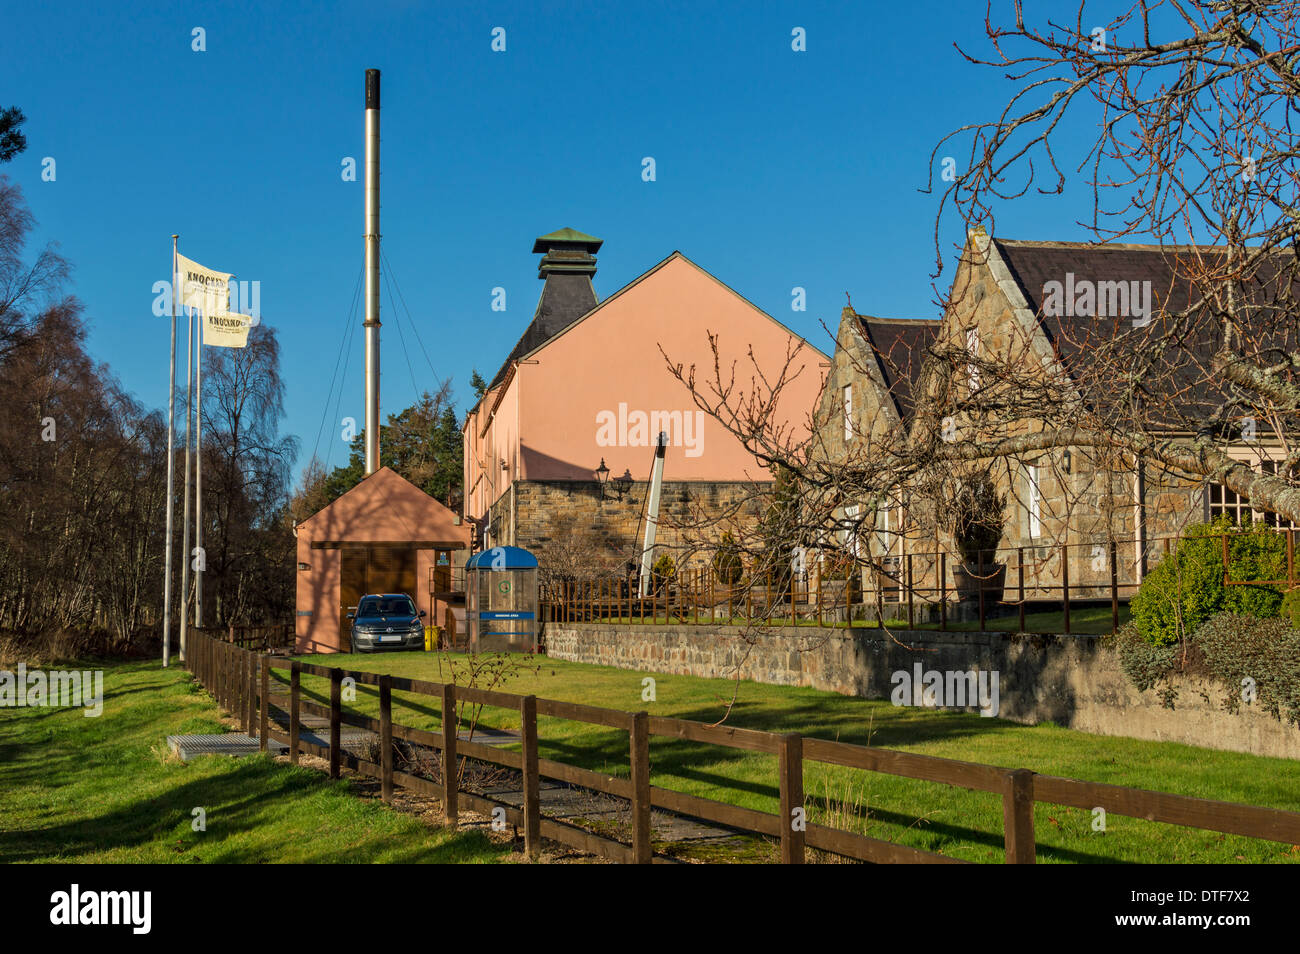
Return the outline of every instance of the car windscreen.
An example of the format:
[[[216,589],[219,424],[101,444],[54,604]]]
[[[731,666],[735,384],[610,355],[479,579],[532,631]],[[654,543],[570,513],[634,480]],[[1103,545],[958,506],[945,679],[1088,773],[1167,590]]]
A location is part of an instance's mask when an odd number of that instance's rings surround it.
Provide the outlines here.
[[[357,618],[389,616],[415,616],[415,610],[412,602],[407,596],[384,599],[365,599],[360,602],[357,612]]]

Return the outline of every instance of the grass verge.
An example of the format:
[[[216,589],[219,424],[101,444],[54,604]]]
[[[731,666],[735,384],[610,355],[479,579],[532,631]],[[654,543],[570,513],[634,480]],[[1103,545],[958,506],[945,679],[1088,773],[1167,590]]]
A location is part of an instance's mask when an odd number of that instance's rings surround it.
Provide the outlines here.
[[[1045,724],[1034,727],[962,713],[910,708],[810,689],[741,682],[727,725],[832,739],[1215,800],[1300,810],[1300,763],[1182,745],[1093,735]],[[810,820],[973,861],[1000,862],[1003,854],[1002,803],[998,796],[932,783],[808,762],[805,783]],[[1041,862],[1300,862],[1299,847],[1109,815],[1104,832],[1094,830],[1093,812],[1038,802],[1034,813]],[[736,685],[730,681],[630,671],[533,657],[537,671],[519,671],[498,688],[510,692],[708,722],[720,719]],[[768,812],[779,810],[774,756],[658,736],[651,740],[652,784]],[[627,733],[565,720],[539,719],[540,756],[623,777],[629,775]],[[318,664],[439,681],[447,680],[446,660],[438,654],[400,653],[369,656],[311,656]],[[394,719],[401,724],[438,729],[438,700],[394,692]],[[377,691],[361,684],[348,710],[377,717]],[[488,708],[481,723],[504,729],[518,728],[516,711]],[[327,704],[327,680],[303,676],[304,696]],[[655,701],[643,701],[647,678],[653,678]]]
[[[348,781],[331,781],[318,771],[286,765],[265,757],[204,756],[185,764],[167,754],[165,735],[225,731],[214,703],[180,668],[163,669],[156,663],[94,664],[105,669],[103,715],[86,718],[81,709],[11,708],[0,710],[0,778],[0,863],[45,861],[139,863],[198,862],[263,863],[330,863],[491,862],[509,854],[479,831],[449,832],[350,793]],[[193,831],[196,807],[206,813],[206,831]]]

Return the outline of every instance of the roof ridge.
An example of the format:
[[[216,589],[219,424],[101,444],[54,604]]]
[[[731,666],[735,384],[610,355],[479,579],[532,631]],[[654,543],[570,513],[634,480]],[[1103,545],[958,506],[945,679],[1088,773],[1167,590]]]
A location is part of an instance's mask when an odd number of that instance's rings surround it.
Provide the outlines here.
[[[876,324],[904,324],[908,325],[927,324],[940,325],[943,319],[927,318],[915,318],[881,317],[862,314],[862,313],[853,312],[857,318]]]
[[[1020,248],[1065,248],[1098,251],[1224,251],[1230,249],[1228,245],[1136,243],[1110,242],[1087,242],[1055,240],[1031,240],[1009,239],[997,237],[992,240],[1002,245]]]

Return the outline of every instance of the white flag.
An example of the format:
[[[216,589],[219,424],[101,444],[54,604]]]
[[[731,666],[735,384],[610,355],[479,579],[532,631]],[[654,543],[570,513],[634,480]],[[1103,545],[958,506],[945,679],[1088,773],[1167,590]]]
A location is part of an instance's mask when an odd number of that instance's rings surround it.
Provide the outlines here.
[[[235,348],[242,348],[246,346],[249,329],[253,324],[251,316],[224,312],[202,316],[203,333],[202,334],[203,344],[211,346]]]
[[[203,315],[211,315],[226,312],[229,307],[229,286],[232,273],[222,273],[204,267],[177,253],[176,260],[176,285],[179,289],[179,304],[184,308],[198,308]]]

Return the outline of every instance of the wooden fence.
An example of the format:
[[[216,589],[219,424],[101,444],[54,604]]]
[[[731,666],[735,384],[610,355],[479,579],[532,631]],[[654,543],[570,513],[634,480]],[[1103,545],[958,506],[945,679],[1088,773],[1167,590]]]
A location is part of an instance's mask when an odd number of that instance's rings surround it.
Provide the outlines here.
[[[799,820],[805,819],[804,770],[809,761],[877,772],[997,794],[1003,801],[1005,860],[1009,863],[1035,863],[1034,803],[1044,802],[1291,844],[1300,844],[1300,813],[1041,775],[1037,773],[807,737],[716,725],[466,687],[321,666],[250,651],[198,633],[186,664],[194,675],[266,750],[270,738],[288,745],[290,761],[297,763],[302,750],[328,760],[330,777],[338,777],[342,766],[379,779],[384,801],[391,801],[395,785],[442,800],[444,824],[456,828],[460,806],[488,815],[498,810],[523,832],[526,854],[537,857],[543,837],[616,862],[646,863],[670,860],[652,853],[651,809],[655,808],[778,840],[782,863],[803,863],[808,848],[867,862],[964,863],[956,859],[843,830]],[[649,741],[652,735],[775,755],[778,761],[779,815],[651,785]],[[539,757],[538,715],[624,730],[628,733],[629,778],[618,777]],[[624,843],[541,814],[538,783],[543,776],[627,800],[631,806],[631,843]],[[521,725],[521,751],[503,750],[457,737],[454,728],[457,701],[518,711]],[[461,789],[458,780],[463,759],[477,760],[521,772],[523,800],[521,808]],[[394,690],[439,699],[442,731],[435,732],[394,723],[391,698]],[[445,785],[394,769],[392,740],[399,739],[437,751]],[[342,710],[342,679],[378,688],[379,719]],[[378,764],[355,756],[342,749],[341,728],[344,724],[377,732],[380,742]],[[287,673],[289,696],[287,736],[270,719],[271,670]],[[299,737],[303,712],[328,718],[329,743],[322,747]],[[329,679],[329,706],[301,698],[303,673]]]
[[[222,640],[246,649],[268,652],[275,649],[289,649],[295,644],[295,628],[293,623],[276,624],[236,625],[231,623],[226,627],[197,627],[190,630],[193,635]]]

